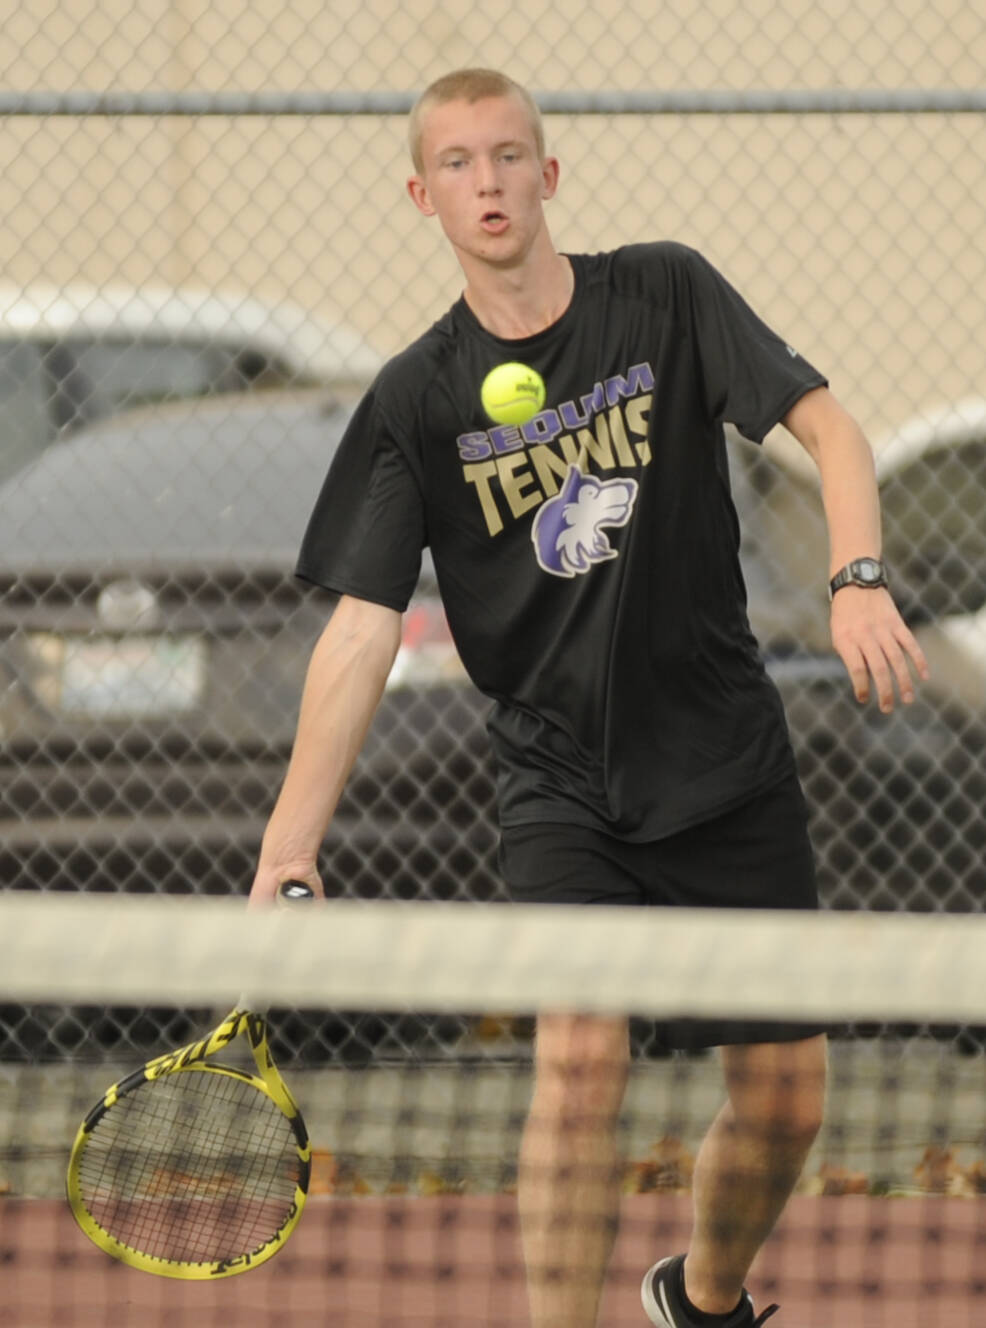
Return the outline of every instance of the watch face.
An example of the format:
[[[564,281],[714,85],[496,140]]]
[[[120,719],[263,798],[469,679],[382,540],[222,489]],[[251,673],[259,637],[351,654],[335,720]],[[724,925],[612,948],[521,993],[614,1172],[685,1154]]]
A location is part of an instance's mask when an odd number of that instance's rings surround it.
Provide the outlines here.
[[[861,559],[856,563],[855,571],[860,580],[869,583],[880,581],[882,578],[882,571],[880,563],[872,559]]]

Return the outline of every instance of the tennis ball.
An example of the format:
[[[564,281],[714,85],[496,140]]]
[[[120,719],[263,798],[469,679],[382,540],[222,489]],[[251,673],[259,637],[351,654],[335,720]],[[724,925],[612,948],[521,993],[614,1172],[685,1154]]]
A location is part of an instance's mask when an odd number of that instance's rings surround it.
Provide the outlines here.
[[[521,363],[509,362],[497,366],[488,373],[482,384],[481,393],[482,404],[489,417],[497,423],[509,425],[521,425],[531,419],[544,405],[546,394],[545,384],[541,376],[533,369]]]

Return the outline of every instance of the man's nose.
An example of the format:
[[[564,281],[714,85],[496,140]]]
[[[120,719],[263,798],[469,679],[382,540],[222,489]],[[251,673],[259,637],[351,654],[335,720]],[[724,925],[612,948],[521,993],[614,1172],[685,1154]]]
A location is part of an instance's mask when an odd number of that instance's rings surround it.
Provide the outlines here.
[[[483,194],[500,193],[500,186],[499,174],[496,164],[492,159],[480,157],[476,163],[476,173],[477,191]]]

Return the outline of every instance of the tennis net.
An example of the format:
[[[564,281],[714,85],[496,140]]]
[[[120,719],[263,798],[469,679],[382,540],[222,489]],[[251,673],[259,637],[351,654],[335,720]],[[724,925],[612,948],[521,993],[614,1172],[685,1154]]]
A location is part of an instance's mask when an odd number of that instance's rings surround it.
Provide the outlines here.
[[[335,902],[298,911],[249,912],[234,900],[54,896],[7,891],[0,898],[0,1321],[9,1328],[207,1325],[459,1328],[528,1325],[527,1290],[517,1211],[518,1150],[531,1096],[534,1016],[551,1011],[630,1017],[632,1061],[618,1126],[620,1161],[609,1164],[620,1217],[598,1321],[605,1328],[647,1328],[638,1290],[645,1269],[689,1242],[696,1154],[723,1097],[721,1058],[711,1050],[668,1050],[666,1022],[777,1020],[831,1029],[826,1111],[796,1190],[747,1279],[758,1306],[779,1302],[778,1328],[968,1328],[986,1323],[986,916],[830,913],[822,915]],[[112,1083],[148,1059],[205,1034],[245,989],[270,1015],[274,1054],[307,1120],[314,1147],[309,1201],[296,1231],[276,1258],[243,1276],[185,1283],[127,1268],[86,1241],[64,1200],[67,1157],[80,1120]],[[548,1283],[580,1280],[577,1204],[557,1214]]]

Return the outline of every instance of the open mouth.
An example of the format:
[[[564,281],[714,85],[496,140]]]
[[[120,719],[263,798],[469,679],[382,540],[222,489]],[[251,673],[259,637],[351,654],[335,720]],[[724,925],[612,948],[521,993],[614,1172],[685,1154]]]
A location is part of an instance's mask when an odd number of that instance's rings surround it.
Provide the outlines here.
[[[490,210],[482,215],[481,220],[481,224],[485,227],[491,229],[501,228],[508,223],[508,219],[506,215],[500,211],[496,210]]]

